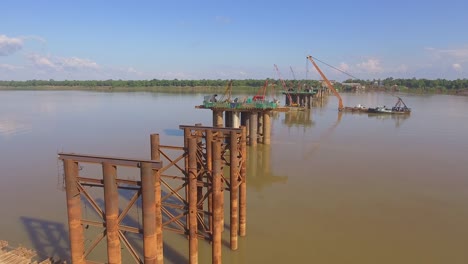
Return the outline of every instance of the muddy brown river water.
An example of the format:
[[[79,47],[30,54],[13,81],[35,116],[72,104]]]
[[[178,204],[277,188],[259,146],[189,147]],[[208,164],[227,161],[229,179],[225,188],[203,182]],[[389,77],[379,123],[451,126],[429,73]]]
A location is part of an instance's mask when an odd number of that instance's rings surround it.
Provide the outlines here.
[[[398,264],[466,264],[468,258],[468,97],[441,95],[401,95],[407,105],[413,109],[411,116],[389,116],[345,113],[338,117],[337,100],[332,97],[307,112],[275,114],[272,120],[272,144],[249,150],[247,237],[239,239],[239,250],[235,252],[223,247],[223,263],[255,263]],[[194,109],[203,99],[204,94],[182,95],[147,93],[109,93],[74,91],[0,91],[0,238],[37,250],[41,254],[69,259],[67,218],[65,194],[62,188],[62,164],[56,160],[59,151],[131,157],[145,159],[149,157],[149,134],[158,132],[164,145],[182,145],[182,136],[177,127],[181,124],[211,124],[211,111]],[[165,232],[165,263],[187,262],[188,244],[185,238]],[[343,94],[344,105],[393,105],[397,98],[385,93]],[[200,263],[209,263],[211,258],[209,244],[200,241]]]

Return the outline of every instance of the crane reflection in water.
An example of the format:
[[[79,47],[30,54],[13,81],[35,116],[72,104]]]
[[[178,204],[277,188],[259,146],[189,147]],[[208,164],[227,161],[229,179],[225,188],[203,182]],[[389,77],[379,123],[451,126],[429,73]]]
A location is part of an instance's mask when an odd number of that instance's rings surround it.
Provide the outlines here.
[[[319,149],[321,141],[322,142],[323,142],[329,137],[333,134],[333,132],[339,124],[341,121],[343,114],[343,112],[339,111],[338,113],[336,122],[331,125],[327,130],[320,134],[319,138],[318,143],[311,147],[309,151],[307,152],[306,156],[308,156],[312,155]]]

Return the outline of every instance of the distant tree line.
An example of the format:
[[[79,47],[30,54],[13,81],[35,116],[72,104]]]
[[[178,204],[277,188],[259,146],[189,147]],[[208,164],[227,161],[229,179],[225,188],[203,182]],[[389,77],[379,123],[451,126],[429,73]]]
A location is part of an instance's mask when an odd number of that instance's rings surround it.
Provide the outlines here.
[[[390,88],[396,86],[400,88],[416,89],[423,90],[461,90],[468,89],[468,79],[458,79],[454,80],[438,79],[433,80],[425,79],[418,79],[414,78],[410,79],[395,79],[390,77],[385,79],[361,80],[351,80],[351,79],[344,81],[350,83],[360,83],[369,87],[373,88],[383,87]]]
[[[0,86],[19,87],[51,86],[61,87],[62,86],[74,86],[97,87],[222,87],[227,85],[228,80],[216,79],[218,80],[208,80],[204,79],[200,80],[180,80],[176,79],[172,80],[160,80],[156,79],[150,80],[68,80],[58,81],[50,79],[52,80],[39,80],[17,81],[0,81]],[[259,88],[265,84],[265,80],[251,79],[246,79],[244,80],[233,80],[232,86],[249,87],[254,87]],[[299,85],[314,87],[318,85],[318,82],[313,80],[291,80],[287,82],[287,87],[296,87]],[[280,81],[268,79],[269,84],[281,85]]]
[[[0,81],[0,87],[37,87],[41,86],[62,87],[130,87],[221,87],[225,87],[229,81],[220,79],[214,80],[209,80],[205,79],[199,80],[160,80],[156,79],[148,80],[68,80],[58,81],[52,80],[5,81]],[[437,79],[433,80],[425,79],[401,79],[388,78],[384,79],[362,80],[351,79],[344,81],[350,83],[359,83],[370,88],[396,88],[411,89],[432,91],[436,90],[449,91],[468,89],[468,79],[459,79],[455,80]],[[285,80],[286,88],[316,88],[321,86],[320,82],[315,80]],[[246,79],[244,80],[233,80],[232,87],[244,87],[261,88],[265,83],[265,79]],[[282,84],[279,80],[267,79],[269,84],[278,87],[275,89],[282,89]]]

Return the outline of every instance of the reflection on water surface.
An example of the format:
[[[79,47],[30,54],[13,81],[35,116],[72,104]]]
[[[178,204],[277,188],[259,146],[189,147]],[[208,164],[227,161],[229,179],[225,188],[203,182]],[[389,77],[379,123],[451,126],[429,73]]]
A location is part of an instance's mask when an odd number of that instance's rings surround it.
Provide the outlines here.
[[[224,263],[347,263],[366,264],[423,263],[427,264],[454,263],[468,263],[468,205],[468,160],[466,154],[468,147],[468,102],[465,97],[403,95],[406,104],[414,110],[410,116],[390,116],[338,113],[336,99],[331,97],[321,102],[315,102],[312,110],[300,113],[277,113],[272,120],[272,145],[249,148],[248,181],[248,236],[240,240],[239,251],[232,252],[226,248],[223,252]],[[65,196],[61,189],[60,163],[56,160],[58,151],[144,158],[149,157],[149,134],[158,132],[164,145],[182,145],[178,125],[199,123],[210,125],[212,120],[210,111],[193,109],[203,100],[203,95],[175,95],[144,93],[113,93],[58,91],[28,92],[0,91],[0,207],[2,214],[0,225],[0,238],[36,249],[42,253],[67,257],[67,223]],[[167,263],[179,263],[186,260],[188,248],[185,238],[165,232]],[[342,94],[346,105],[392,105],[396,98],[380,93]],[[200,242],[200,263],[210,262],[209,244]]]

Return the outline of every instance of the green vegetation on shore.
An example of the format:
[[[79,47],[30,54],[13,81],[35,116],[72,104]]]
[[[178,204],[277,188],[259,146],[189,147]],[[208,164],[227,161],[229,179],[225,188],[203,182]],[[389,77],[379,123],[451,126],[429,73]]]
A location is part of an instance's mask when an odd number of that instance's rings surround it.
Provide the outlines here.
[[[175,93],[202,93],[221,92],[225,90],[228,80],[180,80],[176,79],[172,80],[160,80],[154,79],[152,80],[65,80],[61,81],[49,80],[5,81],[0,81],[0,90],[79,90],[102,91],[124,92],[135,91],[160,92]],[[439,93],[462,94],[468,94],[468,79],[447,80],[443,79],[430,80],[428,79],[401,79],[388,78],[381,80],[348,80],[344,82],[359,83],[365,86],[367,90],[382,90],[399,91],[419,93]],[[233,80],[232,87],[233,93],[255,93],[265,84],[265,80],[249,79],[243,80]],[[287,88],[306,87],[320,87],[319,81],[311,80],[285,80]],[[276,86],[276,91],[280,91],[283,89],[280,82],[277,80],[268,79],[268,83]],[[336,83],[337,89],[340,89],[340,85]]]
[[[228,80],[169,80],[154,80],[102,80],[104,81],[88,80],[83,81],[75,80],[69,80],[59,81],[51,80],[7,81],[0,81],[0,90],[82,90],[95,91],[118,92],[153,92],[176,93],[220,93],[224,92],[228,84]],[[254,94],[265,84],[265,80],[245,79],[247,80],[233,80],[232,85],[232,93],[243,93]],[[288,87],[296,87],[304,85],[308,87],[317,87],[320,83],[311,79],[306,81],[288,81]],[[277,92],[282,90],[280,82],[276,80],[268,79],[268,83],[274,85]]]
[[[425,79],[418,79],[414,78],[410,79],[401,79],[387,78],[382,80],[347,80],[344,82],[355,83],[359,83],[365,86],[370,89],[375,90],[398,91],[414,93],[432,93],[455,94],[468,94],[468,79],[458,79],[454,80],[438,79],[433,80]]]
[[[215,80],[180,80],[176,79],[172,80],[160,80],[155,79],[151,80],[66,80],[62,81],[48,80],[9,81],[0,81],[0,87],[9,87],[13,88],[30,87],[37,87],[42,86],[51,88],[56,87],[87,87],[94,88],[105,87],[110,88],[127,87],[131,88],[136,87],[170,87],[171,89],[176,88],[199,87],[226,87],[228,80],[223,80],[219,79]],[[232,85],[234,87],[243,87],[245,88],[252,87],[257,89],[265,84],[265,79],[247,79],[243,80],[233,80]],[[299,83],[311,86],[317,86],[319,81],[309,80],[301,80],[299,81],[293,80],[288,82],[288,84],[297,86]],[[273,84],[280,85],[279,81],[270,79],[268,79],[269,84]]]

